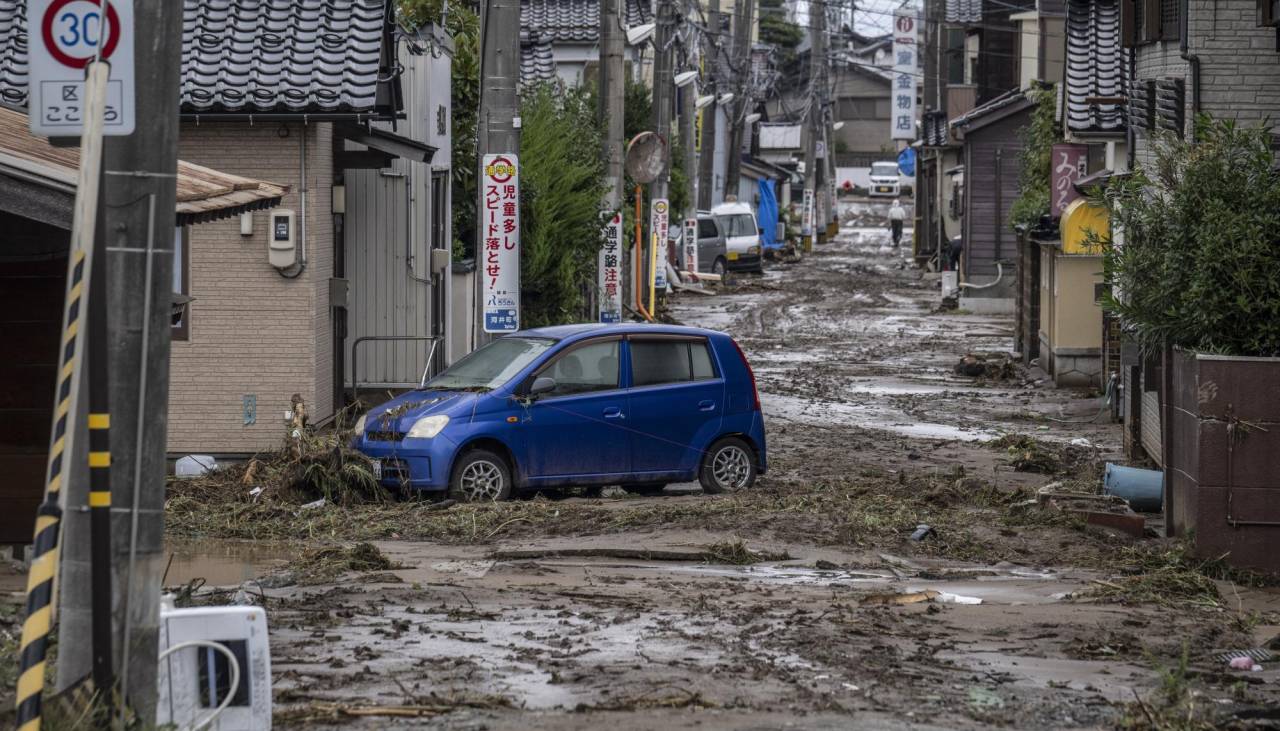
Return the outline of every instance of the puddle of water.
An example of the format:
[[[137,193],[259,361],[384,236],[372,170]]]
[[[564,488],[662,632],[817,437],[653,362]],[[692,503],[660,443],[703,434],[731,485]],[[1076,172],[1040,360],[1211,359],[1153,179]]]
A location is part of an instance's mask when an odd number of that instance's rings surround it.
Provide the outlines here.
[[[849,424],[863,428],[887,431],[902,435],[927,439],[967,441],[987,441],[998,437],[999,433],[985,428],[925,422],[908,422],[905,414],[878,404],[854,404],[811,401],[803,398],[762,393],[761,398],[767,416],[784,418],[796,421],[820,422],[827,425],[838,424]]]
[[[198,541],[192,542],[171,543],[166,547],[172,556],[164,582],[164,586],[178,586],[199,578],[203,578],[208,586],[233,586],[260,577],[280,567],[298,554],[299,548],[278,544],[254,542],[219,541]]]

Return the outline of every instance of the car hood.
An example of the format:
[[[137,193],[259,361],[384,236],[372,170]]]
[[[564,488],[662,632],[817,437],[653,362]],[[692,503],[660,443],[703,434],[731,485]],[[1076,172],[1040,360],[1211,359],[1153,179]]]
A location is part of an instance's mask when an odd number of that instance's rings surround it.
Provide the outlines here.
[[[408,392],[370,410],[367,415],[366,430],[373,431],[408,431],[417,420],[425,416],[440,414],[454,416],[461,412],[468,412],[476,401],[485,394],[475,392],[426,390]]]

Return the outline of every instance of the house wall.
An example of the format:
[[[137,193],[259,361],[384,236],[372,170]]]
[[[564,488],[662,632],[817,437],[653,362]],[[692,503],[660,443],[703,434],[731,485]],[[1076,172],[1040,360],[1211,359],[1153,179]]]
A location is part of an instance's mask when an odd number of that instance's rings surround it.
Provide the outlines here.
[[[1102,261],[1100,256],[1063,255],[1058,247],[1044,247],[1045,255],[1053,258],[1051,270],[1051,311],[1047,341],[1048,351],[1052,353],[1050,372],[1058,385],[1099,385],[1102,369],[1102,311],[1094,298],[1095,284],[1101,282]],[[1042,332],[1046,323],[1042,316]]]
[[[1009,222],[1009,212],[1019,193],[1018,179],[1023,145],[1021,131],[1029,120],[1029,114],[1025,110],[965,135],[965,174],[964,261],[962,268],[966,280],[989,280],[997,273],[996,260],[1013,260],[1016,255],[1016,239]],[[1012,275],[1011,266],[1006,264],[1006,280]]]
[[[306,269],[295,279],[285,278],[267,263],[268,212],[253,213],[253,236],[241,237],[238,217],[202,224],[190,228],[190,335],[187,341],[175,341],[172,345],[168,447],[172,453],[249,453],[278,446],[285,435],[283,416],[295,392],[305,400],[313,422],[332,414],[331,371],[332,352],[328,292],[333,260],[331,124],[251,124],[240,122],[184,122],[180,131],[179,158],[226,172],[289,186],[280,208],[295,210],[298,235],[302,230],[302,140],[306,142]],[[256,396],[257,414],[254,424],[243,423],[244,395]]]

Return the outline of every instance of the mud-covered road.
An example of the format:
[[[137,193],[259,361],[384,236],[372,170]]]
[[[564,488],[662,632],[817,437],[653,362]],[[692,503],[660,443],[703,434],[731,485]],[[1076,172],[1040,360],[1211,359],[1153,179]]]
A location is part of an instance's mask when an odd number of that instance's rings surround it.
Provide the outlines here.
[[[713,296],[688,293],[673,298],[670,314],[686,324],[724,329],[739,338],[755,366],[767,419],[771,470],[751,496],[705,496],[688,486],[674,486],[661,497],[541,497],[486,509],[405,507],[313,518],[270,533],[295,540],[269,547],[210,541],[202,522],[174,523],[179,548],[170,585],[203,575],[231,590],[245,577],[243,599],[265,603],[270,616],[277,728],[618,729],[912,729],[1157,727],[1163,713],[1184,701],[1225,712],[1275,706],[1280,675],[1273,662],[1257,673],[1228,672],[1215,653],[1264,644],[1280,630],[1280,593],[1207,579],[1143,541],[1102,533],[1037,505],[1031,490],[1052,480],[1091,485],[1100,460],[1118,457],[1119,432],[1099,415],[1101,395],[1053,389],[1021,368],[1002,368],[990,378],[959,377],[952,368],[965,353],[1008,352],[1011,323],[1007,317],[936,311],[937,285],[889,245],[877,208],[847,203],[840,237],[799,262],[774,264],[764,277],[746,277]],[[390,566],[352,564],[337,578],[305,579],[322,557],[303,548],[371,538]],[[1017,449],[992,448],[993,438],[1020,433],[1050,463],[1039,472],[1017,471]],[[920,542],[909,538],[920,522],[934,529]]]

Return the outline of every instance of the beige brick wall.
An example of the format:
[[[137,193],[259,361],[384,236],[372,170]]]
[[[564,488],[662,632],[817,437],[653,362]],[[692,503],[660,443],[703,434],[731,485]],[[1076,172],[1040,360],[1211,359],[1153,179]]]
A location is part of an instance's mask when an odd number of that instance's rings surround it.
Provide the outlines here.
[[[283,415],[294,393],[300,394],[310,407],[313,421],[331,413],[331,338],[328,287],[333,258],[331,125],[230,122],[182,124],[179,146],[180,158],[223,171],[291,186],[280,207],[294,210],[301,222],[301,135],[306,135],[307,216],[306,230],[308,266],[297,279],[285,279],[267,261],[267,212],[254,213],[254,235],[241,237],[238,217],[195,226],[190,235],[190,285],[192,298],[189,341],[172,343],[168,444],[170,453],[229,453],[254,452],[279,446],[285,434]],[[243,424],[243,396],[251,394],[257,398],[257,419],[254,425]]]

